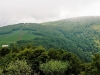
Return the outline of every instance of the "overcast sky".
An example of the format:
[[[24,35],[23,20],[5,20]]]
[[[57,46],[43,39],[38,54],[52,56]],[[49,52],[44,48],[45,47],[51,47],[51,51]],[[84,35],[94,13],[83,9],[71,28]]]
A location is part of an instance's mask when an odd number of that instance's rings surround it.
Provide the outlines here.
[[[10,24],[23,23],[23,22],[26,23],[37,23],[50,21],[54,21],[56,20],[68,18],[82,16],[100,16],[100,0],[0,0],[0,26],[2,26]]]

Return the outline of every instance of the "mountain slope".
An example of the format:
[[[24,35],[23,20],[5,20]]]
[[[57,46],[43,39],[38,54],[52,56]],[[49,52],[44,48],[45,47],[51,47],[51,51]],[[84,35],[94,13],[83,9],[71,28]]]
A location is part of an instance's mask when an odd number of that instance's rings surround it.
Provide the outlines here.
[[[58,48],[65,49],[72,52],[76,54],[81,58],[86,61],[90,61],[91,59],[91,55],[97,52],[99,52],[100,48],[100,17],[95,17],[91,16],[93,17],[81,17],[66,19],[53,22],[41,23],[42,24],[30,23],[22,23],[14,25],[11,25],[3,27],[0,28],[0,45],[5,44],[9,44],[14,42],[18,42],[16,43],[19,44],[31,43],[35,45],[41,45],[45,47],[46,48]],[[26,40],[24,41],[19,41],[21,40]]]

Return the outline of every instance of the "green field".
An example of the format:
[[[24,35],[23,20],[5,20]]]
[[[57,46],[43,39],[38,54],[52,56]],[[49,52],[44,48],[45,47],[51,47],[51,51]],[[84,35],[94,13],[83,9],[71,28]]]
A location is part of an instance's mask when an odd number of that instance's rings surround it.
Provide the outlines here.
[[[36,37],[40,37],[37,35],[35,35],[29,32],[29,31],[18,30],[16,31],[11,32],[13,33],[8,34],[0,35],[0,46],[5,44],[9,44],[14,43],[20,40],[30,40],[35,38]]]

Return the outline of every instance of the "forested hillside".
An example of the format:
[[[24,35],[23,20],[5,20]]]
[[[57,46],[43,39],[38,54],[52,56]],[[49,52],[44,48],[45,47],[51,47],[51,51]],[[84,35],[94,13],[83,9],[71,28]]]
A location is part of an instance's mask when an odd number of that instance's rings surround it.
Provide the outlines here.
[[[34,23],[22,23],[14,25],[10,25],[3,27],[0,28],[0,45],[5,44],[14,44],[20,47],[21,46],[24,46],[28,44],[34,45],[36,46],[41,45],[47,49],[54,48],[59,49],[63,49],[74,53],[79,56],[82,60],[89,61],[87,62],[91,61],[91,56],[96,53],[99,52],[100,48],[100,17],[76,17],[78,18],[73,18],[61,20],[53,22],[42,23],[38,24]],[[20,46],[19,45],[20,43]]]

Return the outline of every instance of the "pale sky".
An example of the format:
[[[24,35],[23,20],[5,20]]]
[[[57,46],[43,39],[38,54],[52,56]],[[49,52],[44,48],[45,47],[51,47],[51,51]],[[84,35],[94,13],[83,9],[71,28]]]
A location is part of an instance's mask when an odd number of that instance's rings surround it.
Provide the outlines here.
[[[38,23],[50,21],[53,21],[57,20],[70,18],[74,17],[85,16],[100,16],[100,0],[0,0],[0,26],[9,25],[9,24],[24,23]]]

